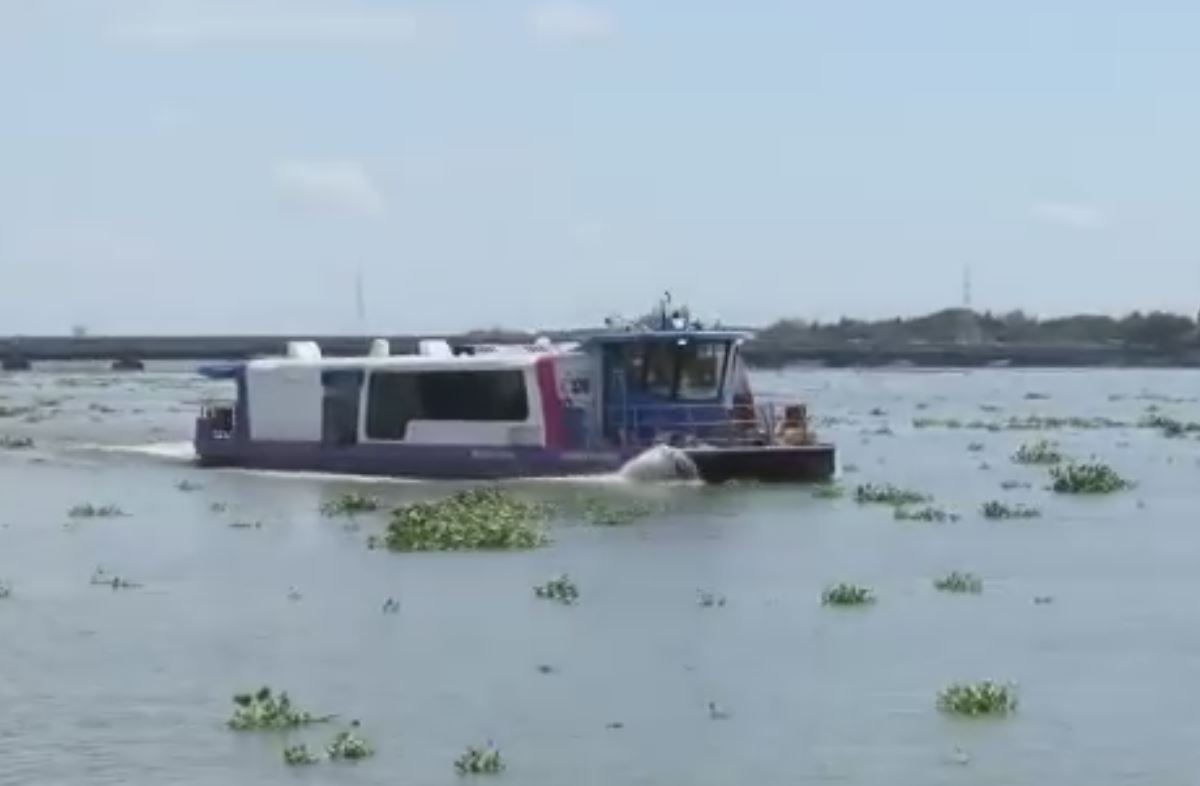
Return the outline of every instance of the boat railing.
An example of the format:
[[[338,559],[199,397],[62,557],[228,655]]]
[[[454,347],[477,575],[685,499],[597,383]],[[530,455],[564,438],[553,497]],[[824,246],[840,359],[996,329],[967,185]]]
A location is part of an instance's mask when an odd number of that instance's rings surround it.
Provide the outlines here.
[[[800,437],[786,433],[794,424],[786,423],[785,410],[792,402],[760,402],[731,408],[710,403],[684,403],[612,406],[608,410],[610,434],[623,446],[637,446],[661,443],[680,445],[703,443],[724,446],[774,445],[785,439],[812,440],[806,420],[799,422]]]

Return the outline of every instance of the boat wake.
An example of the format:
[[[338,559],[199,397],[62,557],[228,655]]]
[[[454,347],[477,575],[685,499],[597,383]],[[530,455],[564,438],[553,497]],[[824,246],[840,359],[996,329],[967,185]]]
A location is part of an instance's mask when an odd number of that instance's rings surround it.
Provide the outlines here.
[[[141,455],[177,462],[192,462],[196,457],[193,443],[189,441],[177,442],[156,442],[128,445],[113,445],[93,444],[78,446],[87,451]]]
[[[618,476],[626,480],[637,482],[653,482],[694,481],[698,479],[698,471],[693,461],[682,451],[661,445],[650,448],[627,462],[618,472]]]

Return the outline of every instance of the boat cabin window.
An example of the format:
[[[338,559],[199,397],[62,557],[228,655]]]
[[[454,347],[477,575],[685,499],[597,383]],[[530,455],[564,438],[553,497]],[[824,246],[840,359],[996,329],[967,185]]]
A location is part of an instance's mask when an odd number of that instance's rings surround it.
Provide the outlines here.
[[[678,398],[682,400],[711,400],[720,394],[722,372],[725,362],[726,348],[725,344],[707,343],[690,343],[679,348],[679,373]]]
[[[367,438],[383,440],[404,440],[409,420],[422,420],[525,422],[530,414],[523,370],[510,370],[394,372],[384,371],[372,373],[369,381],[366,432]]]
[[[717,398],[720,394],[728,347],[727,342],[704,342],[688,341],[682,344],[672,341],[649,341],[642,343],[629,343],[615,347],[617,367],[623,370],[628,392],[646,394],[657,398],[690,401],[705,401]]]

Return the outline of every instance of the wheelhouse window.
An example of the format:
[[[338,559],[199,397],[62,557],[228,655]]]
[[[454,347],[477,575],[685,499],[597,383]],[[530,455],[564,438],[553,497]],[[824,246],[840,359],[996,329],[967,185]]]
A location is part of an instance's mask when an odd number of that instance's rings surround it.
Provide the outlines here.
[[[372,373],[369,380],[366,431],[367,438],[383,440],[401,440],[405,438],[408,423],[413,420],[524,422],[530,417],[524,372],[520,370],[489,370],[485,371],[427,371],[417,372],[383,371]]]
[[[677,390],[679,399],[694,401],[715,399],[719,394],[727,349],[724,343],[690,343],[679,348],[679,382]]]
[[[686,340],[682,342],[668,341],[651,341],[625,344],[616,350],[619,367],[623,372],[626,388],[630,393],[647,394],[656,398],[689,401],[713,400],[720,395],[728,349],[728,342],[700,342]]]

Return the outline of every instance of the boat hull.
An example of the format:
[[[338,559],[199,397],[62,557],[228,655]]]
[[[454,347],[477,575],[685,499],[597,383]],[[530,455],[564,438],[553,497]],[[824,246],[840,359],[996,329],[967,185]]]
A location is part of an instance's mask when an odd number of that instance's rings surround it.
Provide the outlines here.
[[[688,448],[684,451],[695,465],[699,478],[705,482],[717,484],[733,481],[748,481],[778,483],[800,483],[823,482],[832,479],[836,471],[836,452],[833,444],[793,446],[774,445],[764,446]]]
[[[564,451],[535,447],[490,447],[379,444],[332,446],[319,443],[245,440],[213,437],[202,432],[194,440],[198,462],[205,467],[234,467],[279,471],[302,471],[354,475],[439,480],[493,480],[523,478],[588,476],[617,472],[643,450],[616,451]],[[836,456],[832,445],[801,446],[699,447],[682,450],[696,466],[698,478],[705,482],[753,481],[783,483],[822,482],[834,477]]]

